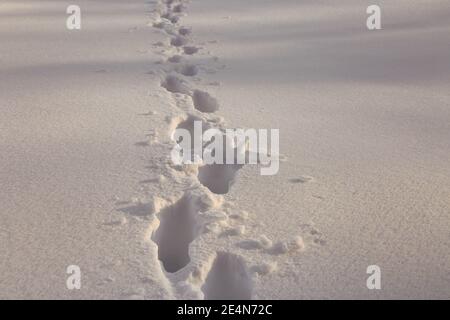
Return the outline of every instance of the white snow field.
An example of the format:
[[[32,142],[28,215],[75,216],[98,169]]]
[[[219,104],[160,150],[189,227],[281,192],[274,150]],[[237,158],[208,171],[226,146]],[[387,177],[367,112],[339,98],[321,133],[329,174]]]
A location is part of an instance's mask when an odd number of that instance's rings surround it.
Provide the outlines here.
[[[126,0],[64,1],[2,0],[0,10],[0,299],[450,299],[450,8],[447,1],[376,1],[382,10],[382,29],[369,31],[366,26],[368,1],[294,0]],[[271,176],[260,175],[260,165],[175,165],[171,159],[176,128],[193,132],[196,120],[206,128],[280,129],[279,172]],[[76,3],[81,8],[81,30],[67,30],[67,6]],[[366,269],[375,264],[381,271],[381,290],[368,290]],[[80,289],[70,290],[69,266],[80,267]]]

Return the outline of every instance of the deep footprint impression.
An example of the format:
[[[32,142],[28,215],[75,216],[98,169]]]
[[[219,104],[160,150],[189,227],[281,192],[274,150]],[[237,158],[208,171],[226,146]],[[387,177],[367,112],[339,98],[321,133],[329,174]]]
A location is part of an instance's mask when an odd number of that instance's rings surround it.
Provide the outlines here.
[[[218,110],[219,106],[218,101],[214,98],[208,93],[200,90],[195,90],[192,96],[192,98],[194,105],[195,109],[196,109],[201,112],[208,113],[212,113]]]
[[[226,194],[229,192],[230,188],[235,181],[238,172],[244,165],[232,164],[212,164],[210,165],[205,165],[199,168],[198,178],[201,183],[205,186],[212,192],[216,194]]]
[[[199,233],[200,226],[197,222],[198,209],[194,204],[189,196],[185,196],[176,203],[162,210],[157,216],[160,222],[158,229],[152,234],[152,239],[158,246],[158,258],[162,263],[166,271],[171,273],[176,272],[186,266],[190,261],[189,250],[189,246]]]
[[[204,284],[201,289],[204,294],[204,300],[250,300],[252,297],[252,290],[253,286],[252,281],[243,258],[234,254],[223,252],[218,252],[216,257],[206,279]]]

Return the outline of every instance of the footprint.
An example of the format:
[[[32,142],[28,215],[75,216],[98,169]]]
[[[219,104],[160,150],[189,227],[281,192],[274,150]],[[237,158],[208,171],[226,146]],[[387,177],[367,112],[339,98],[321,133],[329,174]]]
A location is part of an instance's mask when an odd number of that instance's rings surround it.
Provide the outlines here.
[[[192,97],[195,109],[199,110],[201,112],[208,113],[212,113],[218,110],[219,106],[218,101],[214,98],[208,93],[203,91],[197,90],[195,90]]]
[[[239,152],[237,148],[232,147],[228,144],[231,142],[224,138],[222,147],[223,153],[223,158],[221,163],[206,164],[198,168],[198,179],[200,183],[206,187],[212,192],[216,194],[227,194],[234,183],[236,179],[238,171],[244,166],[241,159],[239,159],[238,154]],[[227,152],[231,152],[234,158],[233,161],[229,161]],[[215,151],[213,148],[212,155]],[[245,156],[247,159],[247,154]]]
[[[211,125],[207,123],[200,118],[192,115],[189,115],[187,119],[180,122],[176,125],[175,130],[180,129],[185,129],[190,132],[191,137],[195,137],[194,131],[196,122],[201,122],[202,129],[205,130],[210,129]],[[174,140],[173,136],[174,136],[172,133],[172,140]]]
[[[182,36],[177,36],[173,38],[172,38],[170,43],[171,43],[172,46],[179,47],[184,46],[188,43],[188,39],[186,37]]]
[[[205,186],[212,192],[216,194],[226,194],[229,192],[230,188],[235,181],[238,172],[244,165],[232,164],[211,164],[209,165],[205,165],[199,168],[198,178],[201,184]]]
[[[178,55],[175,55],[169,58],[168,59],[169,62],[172,63],[180,63],[182,60],[182,56]]]
[[[188,65],[183,65],[183,66],[179,68],[178,72],[183,75],[186,76],[191,77],[197,75],[199,70],[198,71],[198,67],[196,65],[186,64]],[[195,91],[194,94],[195,96]]]
[[[190,115],[187,119],[179,123],[174,129],[171,134],[171,138],[175,143],[181,144],[183,138],[176,135],[178,129],[186,129],[189,133],[191,138],[190,145],[186,147],[186,144],[183,144],[183,148],[190,147],[190,159],[192,160],[196,158],[195,151],[195,146],[196,140],[202,137],[195,134],[195,126],[196,122],[200,122],[202,130],[207,130],[212,127],[210,124],[195,116]],[[203,149],[198,151],[203,153]],[[200,140],[198,143],[202,143]]]
[[[183,13],[185,10],[186,9],[184,5],[182,4],[178,4],[176,5],[172,8],[172,12],[177,13]]]
[[[248,300],[252,298],[253,283],[243,258],[234,254],[223,252],[218,252],[206,279],[204,284],[201,289],[204,294],[204,300]]]
[[[152,240],[158,245],[158,258],[162,263],[166,271],[171,273],[176,272],[184,267],[190,262],[189,249],[190,243],[196,238],[200,231],[200,227],[197,220],[198,209],[195,205],[190,196],[185,196],[176,203],[162,210],[157,216],[160,222],[158,229],[152,234]]]
[[[192,55],[197,53],[199,50],[199,48],[194,46],[184,46],[183,49],[184,53],[188,55]]]
[[[191,34],[191,29],[186,27],[181,27],[178,31],[180,35],[185,36],[187,36]]]
[[[189,89],[185,83],[180,79],[175,76],[169,74],[161,84],[161,86],[165,88],[166,90],[170,92],[175,93],[189,94]]]

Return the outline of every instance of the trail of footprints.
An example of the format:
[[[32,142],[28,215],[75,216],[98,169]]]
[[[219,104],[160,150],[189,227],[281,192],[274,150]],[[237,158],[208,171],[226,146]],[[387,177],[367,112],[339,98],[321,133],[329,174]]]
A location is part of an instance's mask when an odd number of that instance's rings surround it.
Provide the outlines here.
[[[204,231],[200,222],[201,210],[191,193],[186,193],[180,200],[156,213],[160,224],[152,234],[152,240],[158,245],[158,257],[167,273],[175,273],[187,266],[191,261],[189,249],[191,242]],[[168,73],[161,82],[161,86],[169,92],[175,94],[182,94],[190,97],[194,109],[203,114],[213,113],[220,109],[218,101],[207,92],[197,89],[191,89],[190,85],[180,76],[189,77],[197,76],[199,72],[198,66],[190,63],[182,63],[185,59],[183,55],[188,56],[195,55],[199,50],[196,46],[188,45],[192,29],[185,27],[175,28],[180,19],[177,14],[183,13],[186,8],[183,3],[168,0],[164,2],[166,12],[160,15],[161,21],[155,22],[154,26],[165,31],[171,37],[170,45],[179,51],[167,59],[168,63],[176,64],[174,71],[180,75]],[[200,289],[205,299],[250,299],[252,295],[251,279],[243,258],[226,252],[219,252],[214,259]],[[230,183],[235,177],[237,170],[233,166],[225,165],[201,166],[198,171],[198,181],[215,194],[224,194],[229,191]],[[181,128],[186,129],[193,135],[194,127],[194,121],[203,121],[199,117],[189,113],[187,118],[179,122],[175,129]],[[178,30],[178,34],[174,34],[174,30]],[[204,127],[210,127],[206,123]]]
[[[154,219],[150,226],[150,239],[157,246],[159,258],[163,272],[172,284],[177,297],[191,299],[250,299],[254,297],[255,275],[263,275],[276,271],[276,261],[249,266],[244,258],[221,245],[214,245],[218,240],[245,234],[247,214],[234,208],[232,203],[227,203],[221,195],[227,194],[237,178],[242,165],[215,164],[199,166],[173,166],[173,171],[188,177],[193,184],[193,188],[188,188],[180,198],[162,201],[156,200],[151,205],[154,209]],[[153,27],[165,34],[168,38],[164,48],[167,58],[162,65],[161,87],[168,93],[177,105],[183,105],[186,100],[190,102],[191,109],[181,108],[178,116],[168,121],[172,136],[177,128],[184,128],[193,134],[195,121],[202,121],[204,128],[215,127],[219,129],[222,121],[214,113],[220,109],[219,102],[210,93],[193,87],[189,79],[199,76],[201,70],[198,65],[189,62],[190,57],[199,53],[201,49],[192,43],[192,30],[179,24],[187,9],[185,0],[157,0],[152,3],[155,7]],[[252,250],[261,250],[267,254],[277,255],[293,251],[301,251],[304,246],[302,239],[297,238],[287,243],[280,242],[274,244],[263,235],[260,239],[242,240],[234,245],[237,249]],[[201,236],[209,247],[190,245]],[[173,138],[171,143],[180,143]]]

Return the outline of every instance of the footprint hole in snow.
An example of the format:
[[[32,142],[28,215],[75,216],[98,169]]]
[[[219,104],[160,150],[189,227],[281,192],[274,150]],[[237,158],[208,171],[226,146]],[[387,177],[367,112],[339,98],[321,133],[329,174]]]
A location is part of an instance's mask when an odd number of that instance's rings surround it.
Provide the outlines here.
[[[185,196],[174,204],[165,208],[157,214],[160,224],[152,235],[152,239],[158,247],[158,257],[167,272],[172,273],[176,272],[183,268],[190,262],[189,249],[190,243],[197,237],[200,232],[200,226],[198,222],[198,209],[195,204],[189,196]]]
[[[171,93],[176,93],[187,94],[189,93],[189,89],[185,83],[180,79],[177,77],[173,75],[168,75],[161,84],[161,86]]]
[[[208,93],[200,90],[195,90],[193,93],[192,98],[195,109],[201,112],[206,113],[211,113],[216,112],[219,108],[219,104],[217,100]]]
[[[183,50],[186,55],[192,55],[196,54],[199,50],[199,48],[194,46],[185,46],[184,45]]]
[[[197,65],[187,64],[182,66],[178,69],[178,71],[179,73],[185,76],[190,77],[197,75],[199,70],[198,69]]]
[[[248,300],[252,298],[253,285],[251,277],[243,258],[234,254],[223,252],[218,252],[204,283],[201,289],[204,295],[204,300]]]

